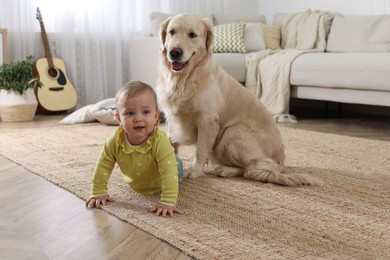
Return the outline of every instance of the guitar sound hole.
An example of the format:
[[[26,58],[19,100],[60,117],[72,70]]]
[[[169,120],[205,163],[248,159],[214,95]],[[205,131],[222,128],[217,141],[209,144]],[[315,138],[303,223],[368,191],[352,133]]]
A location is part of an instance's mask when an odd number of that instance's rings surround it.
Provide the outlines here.
[[[48,73],[50,76],[54,78],[57,77],[58,73],[56,69],[54,68],[49,68]]]

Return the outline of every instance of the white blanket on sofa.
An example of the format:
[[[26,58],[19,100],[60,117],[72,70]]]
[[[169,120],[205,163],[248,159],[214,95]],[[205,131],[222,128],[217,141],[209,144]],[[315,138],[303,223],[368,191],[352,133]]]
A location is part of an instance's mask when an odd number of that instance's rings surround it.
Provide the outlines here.
[[[294,14],[287,16],[282,25],[282,41],[280,50],[266,50],[249,54],[246,56],[247,73],[246,78],[246,87],[256,95],[274,116],[278,122],[286,120],[294,121],[293,117],[289,116],[290,85],[289,81],[290,77],[290,69],[292,61],[298,56],[303,53],[310,52],[323,52],[326,47],[326,24],[329,20],[330,16],[328,12],[313,10]]]

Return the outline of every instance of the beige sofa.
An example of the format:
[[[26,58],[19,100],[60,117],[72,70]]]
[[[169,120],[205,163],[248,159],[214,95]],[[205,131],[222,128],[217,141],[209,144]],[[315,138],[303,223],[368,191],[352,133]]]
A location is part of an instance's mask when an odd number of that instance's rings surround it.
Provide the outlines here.
[[[291,96],[300,99],[310,99],[369,105],[390,106],[390,15],[366,16],[350,16],[336,15],[330,25],[330,30],[327,40],[326,52],[317,53],[305,53],[295,58],[291,65],[290,77],[291,91]],[[259,46],[259,50],[248,48],[246,53],[214,53],[213,55],[217,62],[230,74],[236,79],[244,84],[246,77],[246,67],[245,58],[248,53],[258,51],[262,48],[269,48],[265,42],[266,35],[255,35],[248,29],[265,23],[265,16],[259,16],[246,19],[242,17],[221,17],[211,15],[215,26],[233,22],[242,21],[252,25],[245,27],[246,45],[251,45],[250,41],[262,36],[264,40]],[[144,81],[152,85],[156,83],[160,46],[159,39],[155,35],[142,39],[135,39],[131,41],[131,78]],[[274,25],[282,23],[284,15],[278,14],[274,16]]]
[[[370,16],[350,16],[336,15],[333,20],[327,43],[326,53],[308,53],[300,56],[292,63],[290,81],[292,86],[291,96],[299,98],[334,101],[345,103],[353,103],[386,106],[390,106],[390,15]]]

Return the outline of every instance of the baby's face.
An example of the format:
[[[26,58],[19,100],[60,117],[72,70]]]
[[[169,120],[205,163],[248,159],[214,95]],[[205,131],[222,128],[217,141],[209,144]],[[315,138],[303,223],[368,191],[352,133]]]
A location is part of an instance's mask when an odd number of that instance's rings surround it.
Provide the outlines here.
[[[120,124],[123,128],[127,134],[128,141],[133,145],[139,145],[145,142],[154,129],[154,128],[157,123],[159,115],[159,112],[156,106],[156,102],[154,94],[150,91],[144,91],[135,96],[126,99],[120,98],[117,103],[117,118]]]

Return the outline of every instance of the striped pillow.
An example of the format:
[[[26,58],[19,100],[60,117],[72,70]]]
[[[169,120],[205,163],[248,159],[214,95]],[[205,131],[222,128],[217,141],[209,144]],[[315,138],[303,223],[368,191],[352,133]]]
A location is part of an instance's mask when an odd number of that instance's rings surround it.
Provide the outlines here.
[[[226,24],[218,25],[214,27],[214,33],[213,52],[218,53],[245,53],[246,51],[244,41],[245,23],[239,22],[235,23],[230,23]]]

